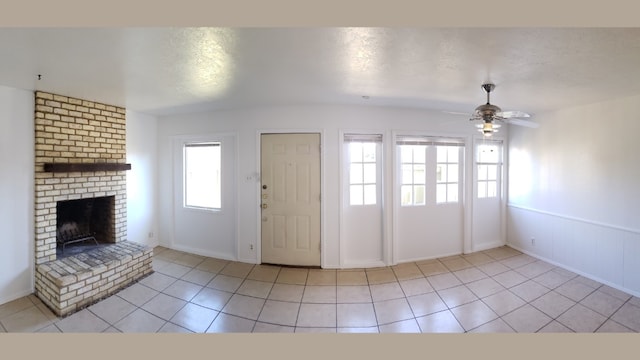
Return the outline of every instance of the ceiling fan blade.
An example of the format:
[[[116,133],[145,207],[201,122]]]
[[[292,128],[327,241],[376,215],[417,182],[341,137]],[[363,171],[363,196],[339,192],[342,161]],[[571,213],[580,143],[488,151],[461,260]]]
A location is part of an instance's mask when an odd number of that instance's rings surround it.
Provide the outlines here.
[[[503,120],[509,124],[510,124],[527,127],[532,128],[538,128],[539,124],[535,122],[528,120],[521,119],[515,118],[511,118]]]
[[[522,111],[503,111],[496,115],[502,116],[501,117],[506,119],[513,118],[529,118],[532,116],[531,115]]]
[[[448,114],[457,115],[471,116],[473,114],[466,112],[461,112],[449,111],[443,110],[441,111]]]

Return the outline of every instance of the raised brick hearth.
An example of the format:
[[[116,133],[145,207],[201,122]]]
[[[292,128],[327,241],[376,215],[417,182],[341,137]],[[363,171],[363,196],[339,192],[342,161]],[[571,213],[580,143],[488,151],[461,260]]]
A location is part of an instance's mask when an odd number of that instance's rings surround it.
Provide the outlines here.
[[[126,241],[126,172],[119,165],[116,170],[95,170],[96,164],[115,164],[124,165],[126,160],[126,125],[124,108],[43,92],[35,92],[35,231],[36,295],[61,316],[66,315],[107,295],[152,272],[151,263],[151,249]],[[57,260],[57,213],[58,203],[70,200],[113,197],[108,213],[111,218],[103,240],[114,244],[89,255],[80,254]],[[76,171],[60,171],[56,164],[91,164],[89,169]],[[111,254],[102,261],[96,259],[105,254]],[[92,261],[86,262],[87,255]],[[113,254],[120,254],[114,259]]]

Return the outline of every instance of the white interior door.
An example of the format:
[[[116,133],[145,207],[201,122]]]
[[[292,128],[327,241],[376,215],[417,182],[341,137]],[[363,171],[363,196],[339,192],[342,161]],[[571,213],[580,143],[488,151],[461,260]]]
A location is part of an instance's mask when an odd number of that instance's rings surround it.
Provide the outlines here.
[[[320,211],[321,207],[320,164],[320,134],[261,134],[261,141],[261,259],[262,263],[308,266],[320,266]]]
[[[503,149],[502,140],[478,139],[475,144],[474,195],[473,203],[472,236],[472,250],[477,251],[497,246],[504,245],[503,226],[503,185]]]

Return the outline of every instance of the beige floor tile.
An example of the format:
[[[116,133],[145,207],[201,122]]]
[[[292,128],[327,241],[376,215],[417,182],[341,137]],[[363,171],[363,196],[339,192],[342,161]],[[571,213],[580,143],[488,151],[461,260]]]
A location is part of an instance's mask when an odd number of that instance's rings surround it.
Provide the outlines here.
[[[337,299],[337,286],[321,285],[307,285],[305,288],[302,300],[303,303],[331,303],[335,304]]]
[[[419,317],[442,311],[447,310],[447,306],[442,300],[438,294],[434,292],[430,293],[418,295],[407,297],[409,303],[415,317]]]
[[[538,260],[533,262],[532,262],[516,269],[517,272],[526,277],[532,279],[537,277],[543,274],[551,271],[555,267],[549,263],[542,261]]]
[[[374,308],[372,303],[362,303],[360,304],[337,304],[337,327],[369,327],[377,325],[376,314],[375,316]]]
[[[154,252],[154,257],[172,262],[174,260],[185,254],[183,252],[171,249],[165,249],[165,250],[156,254]]]
[[[198,266],[197,264],[196,269],[205,271],[210,272],[216,274],[220,272],[228,263],[229,265],[229,261],[217,259],[209,258],[208,258],[201,262]]]
[[[612,315],[611,319],[637,332],[640,332],[640,307],[627,302],[613,315]]]
[[[166,322],[166,321],[141,309],[138,309],[113,325],[114,327],[125,333],[156,333]]]
[[[485,264],[496,261],[494,259],[481,252],[475,252],[477,253],[465,254],[461,256],[468,262],[475,266],[476,266]]]
[[[393,266],[392,269],[395,275],[398,280],[404,280],[417,279],[424,278],[424,275],[418,266],[414,263],[409,263]]]
[[[421,278],[417,279],[405,280],[398,281],[406,297],[407,296],[411,296],[429,293],[435,291],[431,285],[426,278]]]
[[[281,268],[279,266],[265,265],[255,265],[247,277],[247,279],[252,280],[262,281],[269,282],[275,282],[278,277]]]
[[[113,326],[110,326],[101,333],[116,333],[118,334],[123,333],[123,332]]]
[[[503,316],[502,319],[510,325],[517,333],[535,333],[552,321],[552,319],[532,306],[527,304]]]
[[[570,280],[578,276],[579,275],[571,271],[564,269],[560,267],[556,267],[551,270],[553,271],[568,278]]]
[[[400,321],[392,323],[379,326],[379,332],[382,333],[421,333],[421,330],[416,320],[414,319],[407,319],[409,320]]]
[[[308,275],[306,285],[322,285],[331,286],[331,285],[335,286],[337,283],[337,271],[332,269],[328,270],[322,269],[323,270],[310,269]]]
[[[270,324],[266,323],[262,323],[258,321],[254,326],[253,333],[294,333],[296,327]]]
[[[511,287],[509,290],[527,302],[530,302],[542,296],[551,291],[548,288],[534,281],[530,280],[515,286]]]
[[[210,272],[202,270],[196,268],[184,275],[181,279],[182,280],[202,286],[206,286],[217,274]]]
[[[295,329],[295,333],[336,333],[337,331],[338,330],[334,327],[296,327]]]
[[[606,317],[579,304],[578,304],[565,312],[556,319],[559,322],[576,332],[587,333],[596,331],[607,319]]]
[[[633,305],[640,307],[640,298],[635,296],[633,296],[628,302]]]
[[[256,321],[222,313],[213,321],[213,322],[206,332],[209,333],[251,333],[255,325]]]
[[[87,309],[84,309],[69,316],[57,322],[56,325],[63,333],[98,333],[103,331],[109,327],[109,324],[96,316]]]
[[[497,282],[491,278],[486,278],[477,281],[466,284],[467,288],[469,288],[474,294],[480,298],[483,298],[497,293],[501,291],[505,290],[505,288]]]
[[[277,266],[265,265],[256,265],[248,275],[246,279],[268,282],[275,282],[281,269],[281,268]]]
[[[510,288],[514,286],[518,285],[528,280],[527,278],[512,270],[493,276],[493,279],[499,283],[506,288]]]
[[[203,286],[198,285],[188,282],[182,280],[178,280],[162,291],[162,293],[184,300],[189,301],[200,292],[203,288]]]
[[[349,271],[345,271],[337,270],[337,285],[368,285],[368,282],[365,270]]]
[[[22,310],[11,315],[5,317],[0,321],[7,332],[34,332],[52,324],[52,320],[42,313],[38,307],[32,305],[31,307]]]
[[[500,247],[487,250],[483,251],[483,253],[497,260],[502,260],[516,255],[519,253],[516,251],[512,251],[512,249],[505,246],[501,247]]]
[[[481,301],[474,301],[457,307],[450,310],[464,329],[468,331],[494,320],[498,318],[498,315],[490,308]]]
[[[265,299],[267,298],[274,283],[261,281],[253,280],[246,279],[236,291],[236,293],[249,296]]]
[[[180,278],[192,270],[192,268],[187,266],[175,263],[171,263],[167,265],[158,270],[157,272],[160,273],[176,278]]]
[[[154,297],[159,294],[159,292],[140,284],[135,284],[122,290],[116,294],[116,295],[129,302],[137,306],[141,306],[148,301]]]
[[[366,270],[366,273],[369,285],[383,284],[385,283],[398,282],[393,271],[391,268],[384,268],[382,269],[370,270]]]
[[[528,255],[522,254],[507,258],[503,260],[500,260],[500,263],[512,269],[517,269],[534,262],[538,260]]]
[[[508,271],[511,269],[497,261],[495,262],[487,263],[485,264],[479,265],[476,267],[489,276],[494,276]]]
[[[550,323],[538,331],[538,333],[573,333],[573,331],[560,323],[559,322],[554,320]]]
[[[372,285],[369,286],[370,288],[372,300],[375,302],[387,300],[404,298],[405,296],[399,283],[397,282],[391,282],[393,283],[388,283]]]
[[[417,265],[425,277],[441,274],[448,273],[449,271],[447,267],[446,267],[440,262],[436,260],[431,261],[433,262],[423,263],[417,263]]]
[[[170,321],[175,324],[188,329],[191,331],[198,333],[204,333],[209,327],[218,314],[220,312],[200,306],[199,305],[188,303],[179,312],[174,315]]]
[[[53,324],[52,324],[36,331],[39,333],[61,333],[62,331]],[[1,329],[0,332],[2,332]]]
[[[27,297],[22,297],[15,300],[8,302],[4,304],[0,305],[0,320],[8,316],[13,315],[16,313],[31,307],[34,307],[34,303]]]
[[[219,273],[223,275],[231,276],[240,278],[244,279],[251,271],[255,265],[246,263],[236,262],[229,262]]]
[[[440,290],[436,291],[442,299],[449,308],[452,308],[478,300],[478,297],[473,294],[465,285],[456,286],[456,287]]]
[[[416,318],[417,321],[422,333],[464,333],[464,330],[453,314],[448,310],[447,310],[421,317]]]
[[[158,331],[158,333],[192,333],[194,332],[183,327],[177,325],[170,322],[166,322]]]
[[[373,302],[369,286],[355,285],[351,285],[347,286],[337,286],[337,303],[369,303]]]
[[[608,318],[620,308],[624,303],[624,301],[612,296],[605,293],[599,290],[597,290],[588,296],[580,302],[580,304]]]
[[[232,296],[234,294],[227,292],[210,288],[204,288],[190,301],[197,305],[218,311],[222,310]]]
[[[181,308],[185,306],[187,302],[168,295],[160,294],[155,297],[143,305],[141,308],[154,315],[162,319],[167,320],[171,319]]]
[[[230,292],[235,292],[239,288],[243,281],[243,279],[236,277],[225,275],[219,274],[205,286],[211,288],[223,291]]]
[[[317,327],[324,328],[333,328],[333,332],[335,332],[336,324],[337,308],[337,304],[307,304],[303,303],[300,307],[299,313],[296,325],[296,333],[299,327],[306,328],[313,328]]]
[[[269,323],[279,325],[291,326],[292,328],[296,325],[300,304],[298,303],[267,300],[257,320],[264,323]]]
[[[309,271],[308,269],[283,268],[282,268],[276,280],[276,283],[290,284],[297,285],[305,285],[306,283]]]
[[[400,298],[402,299],[386,300],[387,301],[374,302],[374,306],[378,325],[382,325],[404,320],[413,319],[414,315],[408,302],[405,298]]]
[[[349,328],[337,328],[337,332],[340,333],[379,333],[378,326],[374,326],[372,327]]]
[[[606,285],[604,285],[597,290],[600,291],[623,301],[628,301],[631,297],[631,295],[625,292]]]
[[[193,268],[202,263],[205,258],[205,257],[197,255],[186,253],[182,255],[173,260],[174,263]]]
[[[276,283],[272,288],[268,298],[270,300],[284,301],[295,302],[301,302],[303,295],[305,287],[304,285],[282,284]]]
[[[475,328],[468,332],[473,333],[515,333],[515,331],[505,322],[502,319],[498,318],[480,326]]]
[[[634,331],[625,326],[622,325],[612,320],[608,320],[595,332],[600,333],[633,333]]]
[[[139,281],[139,283],[157,291],[162,291],[177,280],[175,277],[172,277],[159,272],[154,272],[154,273],[146,277]]]
[[[49,308],[43,303],[40,304],[35,306],[52,322],[59,321],[59,317]]]
[[[471,267],[453,272],[454,275],[463,283],[468,283],[476,281],[487,277],[487,275],[475,267]]]
[[[222,312],[228,314],[237,316],[253,320],[257,320],[266,300],[238,294],[234,294],[222,310]]]
[[[580,275],[573,279],[576,281],[593,288],[596,289],[597,289],[603,285],[603,284],[599,282]]]
[[[489,296],[483,299],[483,302],[489,306],[494,312],[501,316],[505,315],[526,304],[522,299],[507,290],[502,291],[497,293]]]
[[[552,318],[556,318],[563,313],[576,304],[576,302],[554,291],[552,291],[539,298],[530,303],[532,305]]]
[[[136,306],[125,300],[117,296],[111,296],[89,307],[87,309],[110,324],[113,324],[122,319],[129,314],[136,310]]]
[[[440,260],[447,269],[452,272],[473,267],[474,266],[463,258],[459,257],[453,259],[447,260],[440,259]]]
[[[171,264],[171,262],[154,256],[153,260],[152,261],[152,269],[157,272],[167,265]]]
[[[441,290],[461,285],[463,284],[451,273],[445,273],[443,274],[428,276],[427,278],[432,287],[436,290]]]
[[[555,291],[573,300],[578,302],[582,300],[590,294],[596,290],[589,286],[577,281],[573,279],[557,287],[554,291]]]
[[[554,289],[572,279],[571,278],[555,271],[549,271],[536,277],[533,280],[550,289]]]

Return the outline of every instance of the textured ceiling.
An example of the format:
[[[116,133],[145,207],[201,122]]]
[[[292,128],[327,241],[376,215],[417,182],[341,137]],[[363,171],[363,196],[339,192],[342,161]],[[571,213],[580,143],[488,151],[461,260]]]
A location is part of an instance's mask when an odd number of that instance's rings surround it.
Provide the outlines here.
[[[486,99],[480,86],[485,80],[497,84],[491,100],[505,110],[518,110],[534,113],[613,98],[640,94],[640,28],[395,28],[30,28],[0,28],[0,85],[32,90],[41,90],[123,106],[133,110],[158,115],[195,111],[278,105],[316,104],[364,104],[433,109],[440,111],[470,112]]]

